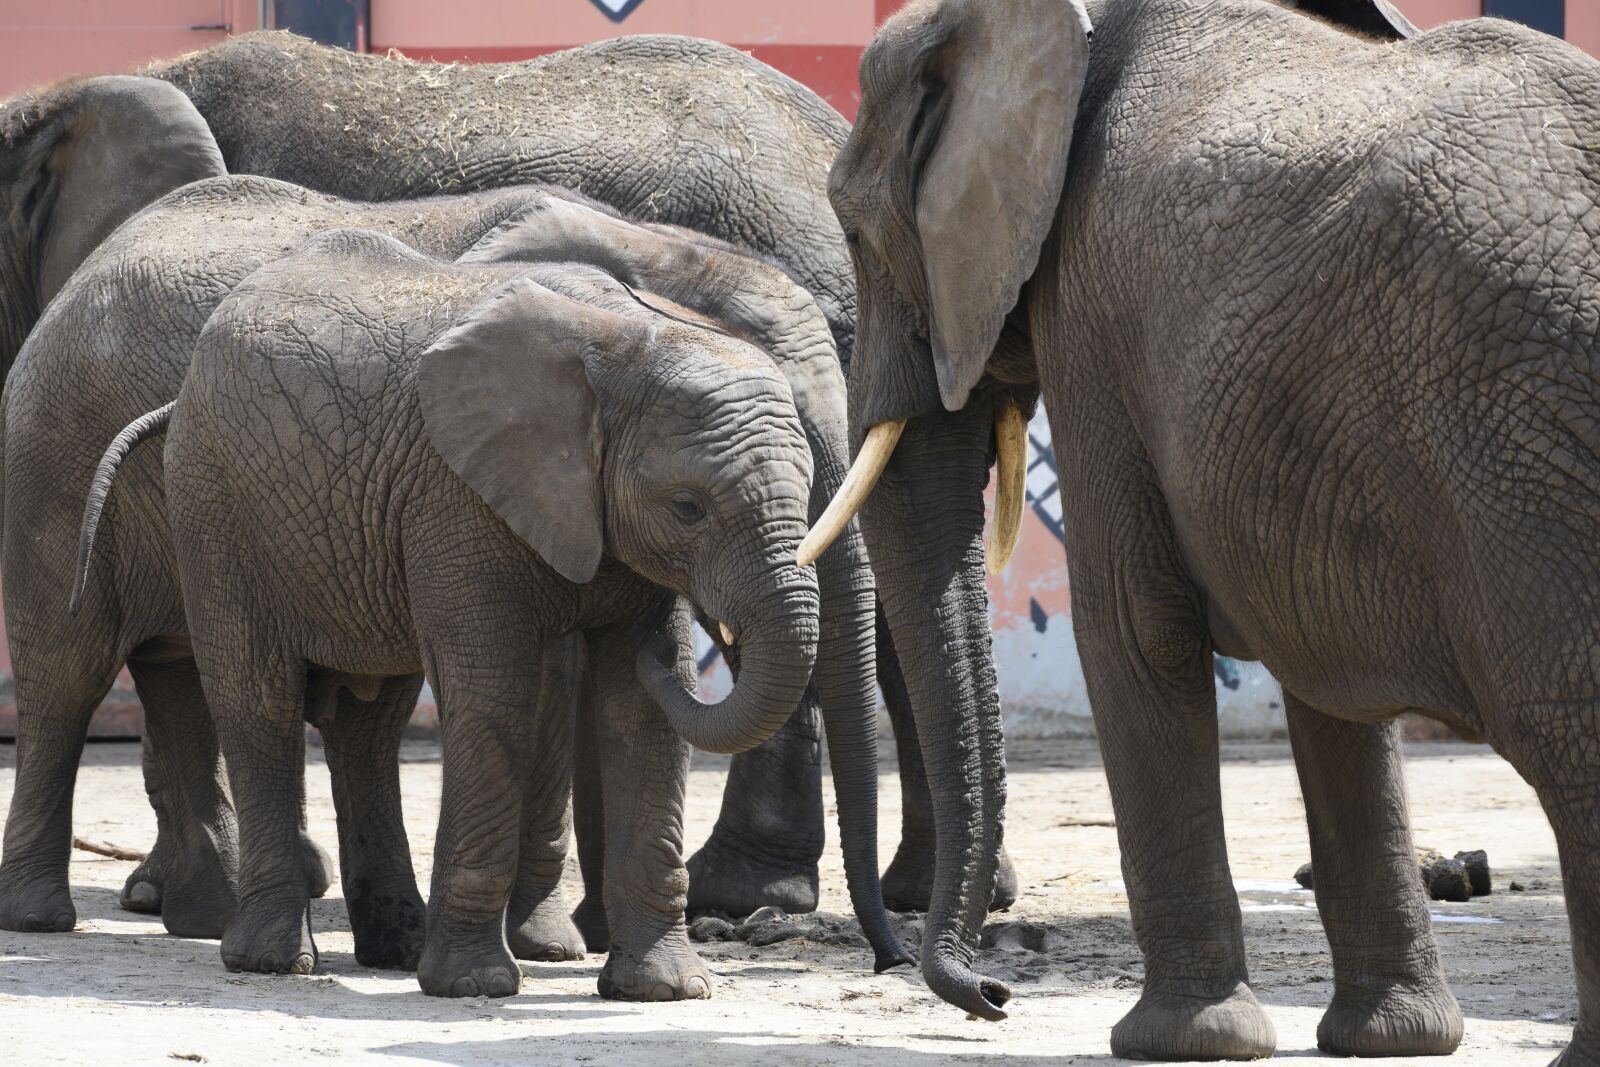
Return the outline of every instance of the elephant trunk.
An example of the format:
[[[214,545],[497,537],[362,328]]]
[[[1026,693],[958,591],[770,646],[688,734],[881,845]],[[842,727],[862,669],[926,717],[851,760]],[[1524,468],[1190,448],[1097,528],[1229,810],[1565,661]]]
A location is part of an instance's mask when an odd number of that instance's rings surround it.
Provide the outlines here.
[[[876,973],[913,961],[891,928],[882,895],[877,847],[878,811],[878,757],[876,675],[875,590],[870,564],[858,529],[853,523],[840,539],[816,561],[823,613],[814,685],[821,708],[837,804],[841,850],[853,909],[874,952]],[[844,478],[845,466],[842,443],[823,433],[810,433],[816,469],[811,506],[813,520],[821,514]]]
[[[920,417],[908,424],[901,446],[862,513],[862,527],[915,714],[933,802],[936,839],[936,867],[921,961],[927,985],[942,998],[980,1018],[1002,1020],[1010,992],[1005,985],[970,969],[993,890],[1003,834],[1005,790],[1003,738],[989,627],[983,544],[983,494],[988,472],[994,406],[978,393],[961,412]]]
[[[706,705],[684,689],[669,667],[676,654],[654,642],[644,644],[637,659],[638,676],[683,739],[704,751],[728,754],[742,752],[760,745],[783,726],[803,697],[818,651],[818,593],[814,580],[797,567],[773,563],[781,569],[776,588],[766,597],[766,606],[747,623],[738,618],[741,668],[733,690],[718,704]]]

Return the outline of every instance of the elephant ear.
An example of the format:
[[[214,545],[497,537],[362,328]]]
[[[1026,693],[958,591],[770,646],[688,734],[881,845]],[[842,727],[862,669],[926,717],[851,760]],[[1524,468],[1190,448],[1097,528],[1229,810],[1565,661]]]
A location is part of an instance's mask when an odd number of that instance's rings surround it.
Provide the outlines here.
[[[1416,36],[1420,31],[1388,0],[1284,0],[1286,6],[1314,15],[1340,26],[1386,40],[1405,40]]]
[[[1004,321],[1036,267],[1062,194],[1077,108],[1087,70],[1091,24],[1078,0],[945,0],[934,18],[948,33],[925,67],[920,124],[907,139],[912,165],[926,158],[916,179],[916,224],[922,247],[930,307],[930,340],[942,401],[949,411],[963,407],[995,346]]]
[[[417,389],[426,431],[439,456],[542,558],[567,580],[583,584],[594,577],[604,550],[604,510],[601,477],[602,436],[598,409],[585,366],[585,350],[618,327],[600,312],[521,278],[492,291],[422,354]]]
[[[41,307],[48,302],[82,261],[121,223],[158,198],[190,182],[227,173],[222,156],[207,123],[181,91],[164,81],[136,76],[104,76],[64,86],[38,102],[49,115],[39,124],[37,139],[28,146],[35,161],[29,184],[21,193],[33,247]]]

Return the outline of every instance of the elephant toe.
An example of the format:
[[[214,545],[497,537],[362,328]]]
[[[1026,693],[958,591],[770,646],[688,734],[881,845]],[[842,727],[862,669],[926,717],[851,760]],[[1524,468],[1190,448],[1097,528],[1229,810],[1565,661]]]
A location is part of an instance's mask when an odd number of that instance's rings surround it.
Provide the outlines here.
[[[670,1001],[711,998],[713,988],[710,973],[684,937],[678,944],[680,934],[658,942],[641,955],[636,956],[625,946],[614,946],[599,977],[598,986],[600,995],[607,999],[646,1001]]]

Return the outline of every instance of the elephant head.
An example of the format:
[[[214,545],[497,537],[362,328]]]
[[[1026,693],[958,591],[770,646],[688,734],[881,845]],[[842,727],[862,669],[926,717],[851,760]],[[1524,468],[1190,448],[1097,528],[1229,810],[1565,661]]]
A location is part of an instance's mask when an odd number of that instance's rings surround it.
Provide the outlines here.
[[[226,173],[222,157],[207,125],[184,94],[164,81],[134,76],[107,76],[66,83],[44,92],[19,96],[0,108],[0,223],[4,233],[0,265],[0,370],[7,370],[41,311],[86,256],[121,223],[160,196],[190,182]]]
[[[639,676],[686,741],[713,752],[737,752],[758,745],[783,725],[809,683],[818,641],[818,593],[813,573],[793,562],[805,526],[812,465],[788,386],[764,354],[725,335],[642,306],[628,290],[597,270],[562,265],[518,276],[491,291],[423,354],[417,386],[428,438],[441,457],[548,565],[571,582],[588,583],[608,554],[646,578],[688,598],[739,635],[742,670],[733,691],[716,706],[703,705],[681,687],[657,647],[648,646],[639,657]]]
[[[553,191],[487,234],[460,262],[581,262],[598,266],[652,300],[664,297],[703,316],[769,355],[789,385],[815,470],[807,516],[815,522],[843,483],[848,464],[845,385],[827,318],[812,296],[767,260],[696,232],[669,226],[636,224],[564,191]],[[814,684],[822,712],[838,803],[841,845],[854,908],[875,951],[878,971],[910,961],[888,924],[883,905],[877,856],[877,729],[875,653],[875,586],[860,531],[853,525],[816,563],[822,618]]]

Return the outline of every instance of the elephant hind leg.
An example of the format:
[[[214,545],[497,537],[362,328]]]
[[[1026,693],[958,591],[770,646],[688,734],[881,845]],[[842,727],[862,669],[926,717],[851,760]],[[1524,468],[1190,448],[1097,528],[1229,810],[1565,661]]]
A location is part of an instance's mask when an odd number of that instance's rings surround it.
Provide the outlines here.
[[[1600,764],[1593,756],[1600,735],[1600,707],[1576,707],[1568,701],[1515,706],[1506,713],[1507,722],[1490,722],[1490,740],[1535,789],[1557,840],[1570,926],[1579,1005],[1578,1020],[1570,1045],[1551,1067],[1589,1067],[1600,1064],[1600,889],[1600,818]]]
[[[374,700],[362,700],[341,686],[333,716],[320,724],[338,822],[339,854],[344,894],[358,962],[366,967],[416,970],[422,951],[426,910],[418,890],[402,814],[398,759],[401,741],[422,685],[420,675],[385,678]]]
[[[572,914],[573,923],[579,930],[589,953],[609,952],[610,932],[605,910],[604,875],[606,849],[602,783],[596,719],[596,694],[591,671],[586,664],[581,676],[575,727],[575,747],[572,810],[577,852],[584,888],[584,896]]]
[[[523,769],[523,819],[517,877],[506,912],[506,941],[517,959],[545,962],[576,960],[584,957],[585,941],[571,917],[560,885],[572,834],[569,808],[573,779],[574,727],[582,670],[581,637],[550,641],[545,654],[537,710],[538,731],[533,741],[531,765]]]
[[[145,713],[144,768],[146,791],[157,817],[157,840],[149,859],[129,877],[122,890],[122,906],[130,910],[158,910],[168,931],[176,936],[219,939],[237,909],[238,844],[236,818],[223,767],[215,729],[193,658],[144,662],[136,657],[128,663]]]
[[[1398,1056],[1449,1055],[1461,1041],[1463,1024],[1459,1007],[1445,981],[1423,891],[1417,875],[1407,808],[1398,720],[1366,725],[1323,715],[1286,692],[1287,719],[1306,808],[1314,868],[1316,899],[1333,955],[1335,990],[1333,1002],[1318,1026],[1318,1047],[1337,1056]]]
[[[16,778],[0,858],[0,929],[29,932],[65,932],[75,927],[76,915],[69,888],[72,802],[78,766],[92,714],[113,683],[120,664],[109,659],[89,669],[82,662],[61,662],[64,657],[34,656],[26,645],[14,644],[18,725]],[[13,634],[23,629],[14,624]]]

